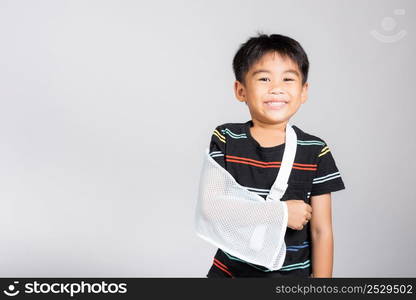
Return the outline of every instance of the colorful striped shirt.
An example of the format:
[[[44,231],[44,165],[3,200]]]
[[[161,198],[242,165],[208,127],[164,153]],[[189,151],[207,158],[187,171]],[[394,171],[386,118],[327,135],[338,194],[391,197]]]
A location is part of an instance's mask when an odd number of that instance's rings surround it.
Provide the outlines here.
[[[271,187],[276,179],[284,153],[285,143],[271,147],[263,147],[250,135],[250,129],[253,125],[252,119],[244,123],[227,123],[216,127],[213,133],[210,144],[210,155],[235,178],[238,183],[254,193],[266,199]],[[310,197],[345,189],[344,184],[329,147],[325,141],[317,137],[304,132],[296,126],[292,126],[297,135],[297,151],[291,173],[288,181],[289,185],[281,201],[298,199],[310,204]],[[269,277],[292,276],[308,277],[311,273],[311,244],[310,227],[309,223],[301,230],[286,229],[285,242],[287,249],[285,260],[281,269],[273,271],[261,266],[246,262],[219,249],[216,252],[213,263],[206,277],[224,276],[229,277]]]

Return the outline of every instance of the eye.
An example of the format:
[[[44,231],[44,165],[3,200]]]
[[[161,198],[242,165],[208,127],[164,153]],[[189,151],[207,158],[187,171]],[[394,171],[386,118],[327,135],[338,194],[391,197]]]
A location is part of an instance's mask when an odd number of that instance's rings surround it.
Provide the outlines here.
[[[263,78],[259,78],[259,81],[270,81],[270,79],[266,77],[261,77]]]
[[[296,81],[292,78],[284,78],[284,81]]]

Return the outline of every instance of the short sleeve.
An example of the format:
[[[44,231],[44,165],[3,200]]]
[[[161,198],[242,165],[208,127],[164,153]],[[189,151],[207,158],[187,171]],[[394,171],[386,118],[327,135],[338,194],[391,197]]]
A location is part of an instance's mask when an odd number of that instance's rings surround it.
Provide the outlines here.
[[[317,161],[317,170],[312,185],[311,196],[315,196],[345,189],[345,186],[332,154],[326,142],[318,154]]]
[[[212,134],[209,149],[209,155],[215,160],[224,168],[226,169],[226,162],[225,158],[226,150],[226,138],[224,134],[223,136],[222,131],[221,132],[222,126],[221,125],[216,127]]]

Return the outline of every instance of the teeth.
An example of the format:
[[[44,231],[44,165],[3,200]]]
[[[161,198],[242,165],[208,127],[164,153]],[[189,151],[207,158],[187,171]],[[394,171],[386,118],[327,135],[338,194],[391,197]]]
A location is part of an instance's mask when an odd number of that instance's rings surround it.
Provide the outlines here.
[[[284,102],[267,102],[268,105],[273,106],[282,106],[287,103]]]

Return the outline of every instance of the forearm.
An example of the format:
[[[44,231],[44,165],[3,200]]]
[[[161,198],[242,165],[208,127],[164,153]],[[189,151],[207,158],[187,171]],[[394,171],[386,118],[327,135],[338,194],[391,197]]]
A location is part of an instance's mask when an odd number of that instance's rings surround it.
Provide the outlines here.
[[[261,202],[249,201],[241,197],[224,197],[212,195],[207,193],[207,194],[201,196],[201,212],[205,218],[213,223],[229,222],[235,225],[242,226],[253,226],[261,224],[271,225],[275,225],[278,219],[284,219],[283,215],[287,214],[287,205],[282,201],[268,201]],[[249,213],[249,217],[244,217]]]
[[[327,230],[323,232],[312,233],[312,269],[313,277],[323,277],[327,278],[332,277],[333,265],[333,235],[332,230]]]

